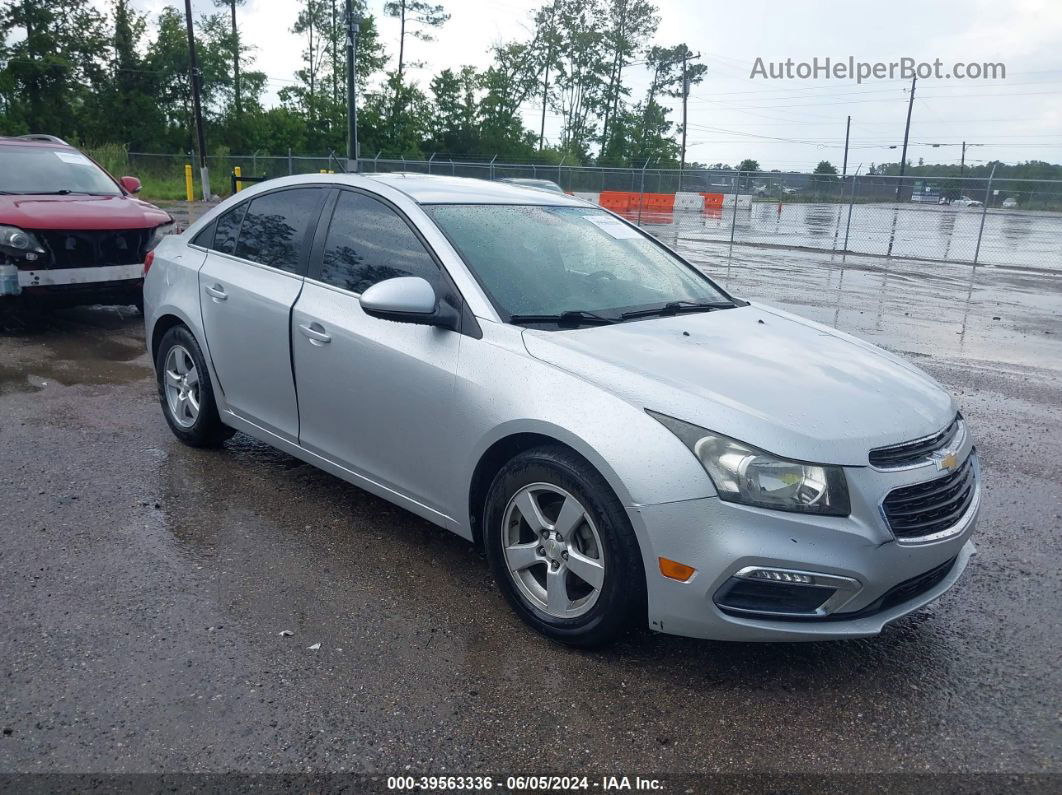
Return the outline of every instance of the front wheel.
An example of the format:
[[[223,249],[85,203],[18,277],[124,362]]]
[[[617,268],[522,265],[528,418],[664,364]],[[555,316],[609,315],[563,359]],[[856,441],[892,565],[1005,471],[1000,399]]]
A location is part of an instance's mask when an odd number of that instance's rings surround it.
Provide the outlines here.
[[[184,443],[194,447],[217,447],[236,432],[220,421],[208,370],[200,347],[188,329],[182,326],[175,326],[166,332],[160,344],[156,360],[156,371],[160,400],[165,417],[174,435]]]
[[[484,527],[488,555],[499,586],[518,615],[542,634],[570,645],[588,647],[608,643],[629,627],[639,612],[644,616],[645,581],[638,544],[626,513],[603,477],[579,456],[563,447],[545,446],[520,453],[498,473],[487,496]]]

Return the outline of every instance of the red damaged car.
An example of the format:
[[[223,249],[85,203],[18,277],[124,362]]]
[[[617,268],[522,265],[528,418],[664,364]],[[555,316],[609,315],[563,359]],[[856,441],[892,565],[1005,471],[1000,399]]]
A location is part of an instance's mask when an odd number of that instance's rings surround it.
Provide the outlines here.
[[[174,230],[174,219],[166,212],[133,196],[140,188],[140,180],[125,175],[118,181],[91,159],[60,139],[45,135],[0,138],[0,308],[15,301],[41,299],[64,304],[104,303],[141,305],[145,256],[164,235]]]

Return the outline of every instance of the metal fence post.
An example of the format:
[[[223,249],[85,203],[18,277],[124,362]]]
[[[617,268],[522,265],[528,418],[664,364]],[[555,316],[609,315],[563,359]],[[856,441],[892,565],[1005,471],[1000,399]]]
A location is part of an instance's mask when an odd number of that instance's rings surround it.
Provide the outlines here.
[[[566,160],[566,154],[562,159],[558,165],[558,179],[557,181],[559,186],[563,189],[562,180],[562,171],[561,171],[565,158]]]
[[[983,208],[973,262],[973,266],[976,267],[978,263],[981,244],[991,192],[991,188],[997,164],[993,164],[986,188],[985,198]]]
[[[289,175],[293,175],[293,164],[292,151],[291,147],[288,147],[287,164],[288,162],[288,171]]]
[[[495,154],[489,164],[490,181],[494,181],[495,177],[494,164],[498,155]]]
[[[732,177],[732,221],[729,244],[728,260],[731,255],[735,237],[737,210],[737,177]]]
[[[644,188],[645,172],[651,158],[646,160],[641,171],[641,178],[639,194],[639,202],[637,223],[640,228],[642,221],[642,210],[644,203]]]
[[[854,198],[858,176],[861,164],[853,174],[852,181],[846,226],[846,232],[842,251],[847,253],[848,247],[850,229],[852,214],[854,203]]]
[[[427,163],[427,172],[430,176],[431,172],[431,165],[436,153],[433,152]]]

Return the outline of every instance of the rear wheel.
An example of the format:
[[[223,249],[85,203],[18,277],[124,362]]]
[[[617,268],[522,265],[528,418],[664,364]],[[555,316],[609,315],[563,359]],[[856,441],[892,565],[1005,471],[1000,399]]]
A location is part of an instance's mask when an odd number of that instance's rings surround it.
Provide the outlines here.
[[[175,326],[166,332],[159,346],[156,362],[156,369],[160,400],[166,420],[176,437],[192,447],[217,447],[236,432],[221,423],[204,357],[193,335],[183,326]]]
[[[502,592],[523,620],[546,636],[571,645],[587,647],[609,642],[629,627],[640,610],[644,614],[645,582],[638,545],[626,513],[604,479],[584,460],[566,448],[548,446],[529,450],[512,459],[497,475],[488,494],[485,509],[486,546],[493,570]]]

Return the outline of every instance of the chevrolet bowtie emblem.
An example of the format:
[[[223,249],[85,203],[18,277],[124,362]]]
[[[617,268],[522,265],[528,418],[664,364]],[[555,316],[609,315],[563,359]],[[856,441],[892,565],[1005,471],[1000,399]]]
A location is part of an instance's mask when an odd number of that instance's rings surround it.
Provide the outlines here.
[[[951,451],[937,451],[932,457],[937,466],[938,471],[951,471],[955,469],[957,465],[957,456],[955,452]]]

